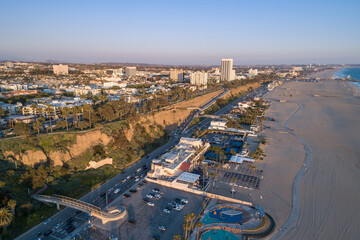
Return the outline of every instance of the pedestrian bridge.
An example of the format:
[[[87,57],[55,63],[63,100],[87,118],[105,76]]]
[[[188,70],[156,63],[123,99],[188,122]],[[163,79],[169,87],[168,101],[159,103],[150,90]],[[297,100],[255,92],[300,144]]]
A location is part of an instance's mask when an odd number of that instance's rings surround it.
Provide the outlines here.
[[[102,223],[106,224],[107,222],[120,220],[126,217],[127,213],[126,209],[122,206],[121,209],[114,209],[109,211],[105,211],[101,210],[101,208],[96,206],[79,200],[64,196],[56,195],[49,196],[47,195],[39,195],[37,194],[32,197],[39,201],[56,204],[59,209],[60,205],[76,209],[86,213],[97,218],[101,219]]]

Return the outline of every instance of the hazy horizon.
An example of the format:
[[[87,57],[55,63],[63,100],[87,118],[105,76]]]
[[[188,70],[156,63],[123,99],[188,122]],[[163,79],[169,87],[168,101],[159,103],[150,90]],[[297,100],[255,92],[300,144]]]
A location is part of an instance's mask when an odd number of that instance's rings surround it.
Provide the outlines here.
[[[219,65],[222,58],[233,58],[235,65],[305,64],[360,64],[359,29],[356,24],[360,22],[360,17],[357,13],[360,6],[360,2],[350,0],[343,2],[321,0],[316,2],[308,1],[297,2],[279,1],[262,1],[250,2],[228,1],[135,1],[129,2],[109,1],[102,3],[95,1],[64,1],[60,2],[38,1],[34,2],[22,1],[4,1],[0,10],[0,24],[2,31],[0,54],[0,60],[43,61],[50,59],[61,62],[84,63],[104,63],[108,62],[177,65]]]

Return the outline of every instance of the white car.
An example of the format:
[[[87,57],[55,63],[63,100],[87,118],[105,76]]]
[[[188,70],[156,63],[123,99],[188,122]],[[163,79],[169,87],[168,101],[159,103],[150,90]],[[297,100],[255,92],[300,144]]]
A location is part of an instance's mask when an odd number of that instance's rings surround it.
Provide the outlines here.
[[[166,231],[166,228],[163,226],[159,226],[159,230],[162,231]]]
[[[139,181],[139,177],[136,177],[135,180],[135,182]]]
[[[148,202],[147,205],[152,206],[154,206],[154,203],[152,202]]]
[[[154,197],[152,194],[147,194],[146,197],[150,198],[150,199]]]
[[[120,190],[119,188],[115,189],[114,192],[115,194],[121,191]]]
[[[182,200],[180,201],[186,204],[188,203],[188,200],[184,199],[180,199]]]
[[[164,211],[162,212],[169,213],[170,213],[170,210],[166,208],[162,210]]]

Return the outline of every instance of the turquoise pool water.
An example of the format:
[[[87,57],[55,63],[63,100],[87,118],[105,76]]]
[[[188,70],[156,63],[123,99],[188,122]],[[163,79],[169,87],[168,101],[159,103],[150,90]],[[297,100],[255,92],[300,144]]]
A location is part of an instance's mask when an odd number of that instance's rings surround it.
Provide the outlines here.
[[[204,217],[202,221],[203,224],[218,223],[239,223],[241,224],[248,221],[248,217],[243,218],[243,214],[241,212],[235,211],[230,208],[221,208],[223,209],[219,209],[212,211],[208,212]],[[226,213],[232,210],[233,214],[229,215]],[[235,213],[238,212],[238,214]]]
[[[238,240],[238,237],[234,234],[230,232],[224,230],[218,229],[214,230],[210,230],[204,234],[202,235],[200,239],[205,240]]]

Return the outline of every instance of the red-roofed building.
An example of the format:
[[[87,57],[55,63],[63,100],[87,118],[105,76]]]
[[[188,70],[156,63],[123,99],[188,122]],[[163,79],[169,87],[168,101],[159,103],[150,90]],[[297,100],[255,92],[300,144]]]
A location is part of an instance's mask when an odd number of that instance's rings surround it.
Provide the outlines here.
[[[7,98],[16,96],[29,95],[33,95],[38,94],[38,90],[26,90],[22,91],[14,91],[2,94]]]
[[[190,167],[191,167],[191,163],[185,162],[181,164],[180,169],[180,170],[185,171],[189,171]]]

